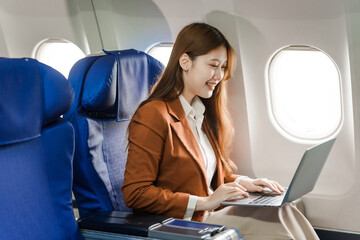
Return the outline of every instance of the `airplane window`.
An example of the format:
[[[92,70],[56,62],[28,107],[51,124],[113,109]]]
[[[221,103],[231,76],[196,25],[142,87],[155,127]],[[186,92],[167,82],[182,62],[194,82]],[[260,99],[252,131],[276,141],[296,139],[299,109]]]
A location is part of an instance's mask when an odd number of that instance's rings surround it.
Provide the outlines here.
[[[278,51],[271,60],[269,64],[268,75],[268,89],[269,93],[271,114],[277,129],[293,140],[321,140],[329,137],[335,134],[341,126],[343,115],[341,85],[339,71],[334,61],[324,52],[315,48],[306,46],[291,46]]]
[[[37,45],[34,49],[33,53],[33,57],[39,61],[52,67],[57,70],[61,73],[67,78],[72,67],[77,61],[86,56],[81,49],[73,43],[66,40],[60,39],[46,39],[37,44]]]
[[[170,57],[173,46],[173,43],[160,43],[150,47],[146,52],[150,55],[158,60],[166,66]]]

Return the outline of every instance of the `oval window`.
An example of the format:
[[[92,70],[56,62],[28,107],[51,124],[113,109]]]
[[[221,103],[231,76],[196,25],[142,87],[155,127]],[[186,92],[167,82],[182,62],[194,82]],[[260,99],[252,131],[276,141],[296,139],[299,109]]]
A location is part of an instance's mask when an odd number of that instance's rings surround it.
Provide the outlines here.
[[[173,47],[173,43],[159,43],[150,47],[146,52],[148,54],[158,60],[166,67],[170,57],[172,50]]]
[[[335,134],[340,128],[343,116],[341,87],[340,76],[338,69],[335,63],[329,56],[319,49],[307,46],[290,46],[279,51],[274,55],[269,64],[268,75],[268,89],[269,93],[271,114],[276,126],[282,133],[293,138],[305,140],[321,140],[329,137]]]
[[[37,45],[34,49],[33,53],[33,57],[39,61],[52,67],[57,70],[61,73],[67,78],[72,67],[77,61],[85,56],[84,52],[77,46],[73,43],[69,41],[62,39],[46,39],[37,44]]]

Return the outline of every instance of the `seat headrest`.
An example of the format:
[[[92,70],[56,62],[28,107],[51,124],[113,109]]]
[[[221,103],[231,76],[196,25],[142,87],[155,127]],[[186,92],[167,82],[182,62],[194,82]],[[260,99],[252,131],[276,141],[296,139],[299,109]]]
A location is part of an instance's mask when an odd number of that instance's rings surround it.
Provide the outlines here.
[[[108,55],[97,56],[95,61],[88,67],[84,82],[81,103],[82,108],[89,112],[98,113],[99,116],[116,117],[118,121],[130,118],[140,102],[148,96],[151,87],[156,81],[158,75],[163,71],[163,65],[157,60],[143,52],[130,49],[129,50],[115,51],[108,52],[104,51]]]
[[[40,136],[42,126],[46,125],[55,120],[69,109],[73,100],[74,94],[71,85],[62,74],[52,68],[33,59],[27,58],[18,59],[0,58],[0,134],[0,145],[8,144],[28,140]]]

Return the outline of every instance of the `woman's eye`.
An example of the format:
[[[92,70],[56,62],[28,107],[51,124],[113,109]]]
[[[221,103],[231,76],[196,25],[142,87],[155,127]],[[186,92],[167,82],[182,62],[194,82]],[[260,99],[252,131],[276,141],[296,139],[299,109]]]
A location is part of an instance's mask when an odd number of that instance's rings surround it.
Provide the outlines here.
[[[210,64],[211,67],[213,68],[217,68],[219,66]]]

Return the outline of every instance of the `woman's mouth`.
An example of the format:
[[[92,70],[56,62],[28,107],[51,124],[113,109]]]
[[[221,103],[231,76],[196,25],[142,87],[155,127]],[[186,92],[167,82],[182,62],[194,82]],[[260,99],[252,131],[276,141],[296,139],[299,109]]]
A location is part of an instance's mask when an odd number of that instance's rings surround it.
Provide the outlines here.
[[[205,84],[210,90],[214,90],[215,86],[216,88],[217,83],[215,82],[206,82]]]

